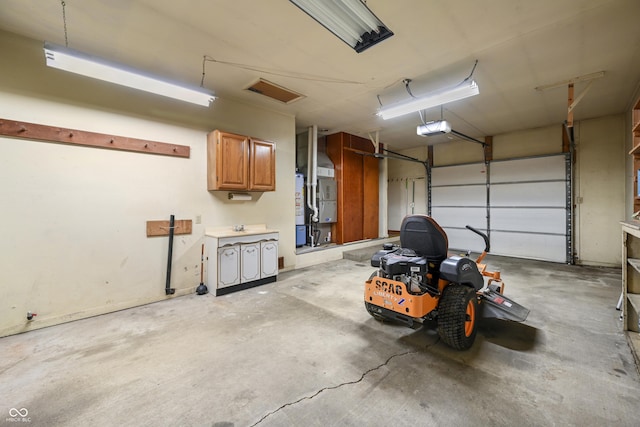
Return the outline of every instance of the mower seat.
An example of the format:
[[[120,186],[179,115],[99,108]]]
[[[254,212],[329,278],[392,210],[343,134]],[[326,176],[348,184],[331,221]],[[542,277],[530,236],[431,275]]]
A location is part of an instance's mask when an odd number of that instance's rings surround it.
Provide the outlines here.
[[[430,217],[426,215],[409,215],[404,218],[401,225],[400,238],[400,245],[402,248],[411,249],[419,256],[426,258],[428,262],[439,264],[448,257],[448,239],[444,230]]]

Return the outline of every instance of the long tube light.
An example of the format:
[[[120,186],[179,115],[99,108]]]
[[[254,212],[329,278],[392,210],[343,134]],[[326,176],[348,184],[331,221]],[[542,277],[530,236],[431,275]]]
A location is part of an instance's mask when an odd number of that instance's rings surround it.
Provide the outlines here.
[[[435,92],[422,97],[415,98],[405,101],[380,108],[377,114],[385,120],[401,116],[410,113],[430,108],[469,97],[479,94],[479,89],[475,81],[471,80],[470,81],[447,90]]]
[[[203,88],[169,81],[120,64],[115,63],[68,48],[45,42],[44,49],[47,66],[101,80],[136,89],[172,98],[199,105],[208,107],[215,97],[211,92]]]
[[[294,4],[359,53],[394,34],[375,16],[362,0],[289,0]]]

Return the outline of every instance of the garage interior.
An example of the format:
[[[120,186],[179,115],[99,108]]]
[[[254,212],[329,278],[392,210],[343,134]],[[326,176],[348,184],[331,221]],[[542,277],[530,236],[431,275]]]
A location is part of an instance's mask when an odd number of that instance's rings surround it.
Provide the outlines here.
[[[0,317],[0,422],[40,425],[389,425],[637,425],[639,377],[640,237],[638,176],[640,168],[640,28],[640,4],[632,0],[512,1],[362,2],[384,25],[373,44],[350,46],[290,1],[136,2],[4,0],[0,15],[0,153],[3,206]],[[412,328],[371,317],[363,305],[365,282],[374,269],[369,260],[384,244],[398,243],[402,220],[409,215],[429,215],[446,231],[450,253],[480,254],[484,241],[464,227],[469,225],[488,234],[492,249],[485,263],[502,274],[506,295],[531,311],[524,322],[480,318],[474,345],[463,352],[446,345],[430,323]],[[196,105],[55,68],[52,57],[69,50],[184,84],[215,99],[206,105]],[[385,120],[381,115],[388,107],[472,83],[480,92],[467,98],[442,102]]]

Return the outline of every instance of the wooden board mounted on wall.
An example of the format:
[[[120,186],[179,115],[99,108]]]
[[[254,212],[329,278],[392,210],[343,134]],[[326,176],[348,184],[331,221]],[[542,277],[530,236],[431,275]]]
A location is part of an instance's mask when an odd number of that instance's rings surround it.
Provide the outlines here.
[[[190,147],[181,145],[124,137],[65,128],[61,128],[25,122],[13,121],[0,118],[0,135],[31,140],[37,140],[49,142],[80,145],[85,146],[143,153],[188,158],[190,157]]]
[[[146,226],[147,237],[162,236],[169,236],[170,224],[169,220],[154,220],[152,221],[147,221]],[[174,235],[187,234],[192,234],[192,220],[174,220]]]

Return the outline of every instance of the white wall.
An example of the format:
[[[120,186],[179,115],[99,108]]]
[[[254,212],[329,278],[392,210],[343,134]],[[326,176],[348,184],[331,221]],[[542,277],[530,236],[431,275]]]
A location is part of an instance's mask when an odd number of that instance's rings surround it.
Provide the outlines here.
[[[577,227],[580,231],[575,242],[580,264],[597,265],[622,265],[620,221],[625,220],[625,184],[626,178],[625,167],[627,156],[624,146],[626,127],[624,114],[579,122],[576,131],[576,188],[575,194]]]
[[[295,121],[293,117],[220,98],[208,109],[96,82],[45,67],[41,43],[0,32],[0,49],[3,53],[3,65],[0,69],[0,118],[178,144],[190,146],[191,152],[189,159],[92,148],[5,137],[0,137],[0,204],[2,211],[0,226],[0,336],[165,299],[165,280],[168,246],[168,237],[146,238],[146,220],[168,220],[171,213],[178,219],[194,219],[192,234],[175,236],[171,287],[176,289],[176,296],[192,293],[200,281],[200,253],[205,227],[265,223],[270,228],[280,230],[279,252],[288,268],[296,266],[294,222]],[[216,128],[249,135],[276,142],[276,191],[263,193],[250,202],[229,202],[225,192],[208,192],[206,176],[206,133]],[[26,322],[26,311],[38,312],[35,322]],[[197,216],[202,216],[201,224],[194,223]]]

